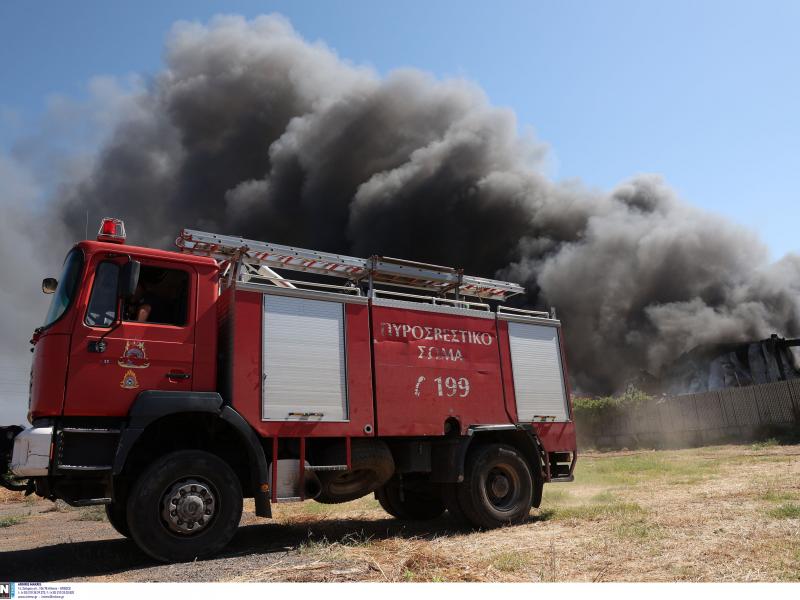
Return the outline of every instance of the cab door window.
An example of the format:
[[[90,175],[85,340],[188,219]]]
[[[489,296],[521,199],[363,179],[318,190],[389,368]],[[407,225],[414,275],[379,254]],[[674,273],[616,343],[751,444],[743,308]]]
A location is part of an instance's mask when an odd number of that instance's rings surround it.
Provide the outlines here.
[[[125,303],[123,314],[123,320],[178,326],[184,326],[187,320],[189,277],[188,272],[181,270],[142,265],[138,285],[133,297]]]

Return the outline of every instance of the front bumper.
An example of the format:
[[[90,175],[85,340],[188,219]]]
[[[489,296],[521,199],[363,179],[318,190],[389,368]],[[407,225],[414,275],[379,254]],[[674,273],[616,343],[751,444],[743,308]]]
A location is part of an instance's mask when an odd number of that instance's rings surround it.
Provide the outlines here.
[[[56,423],[45,421],[24,429],[20,427],[0,427],[0,486],[16,491],[25,491],[26,495],[33,493],[50,500],[61,499],[73,506],[108,503],[113,497],[113,492],[110,467],[99,466],[90,462],[97,460],[98,445],[86,445],[85,435],[92,435],[84,428],[66,428]],[[106,451],[98,460],[106,460]],[[112,443],[113,451],[116,447],[116,437]],[[107,432],[106,428],[97,431]],[[75,464],[69,464],[75,458]]]
[[[15,491],[25,491],[30,494],[33,489],[33,480],[28,478],[47,476],[49,471],[51,448],[53,437],[53,427],[32,427],[23,429],[19,426],[0,427],[0,486]]]
[[[27,428],[14,437],[12,458],[9,466],[12,473],[18,477],[32,477],[48,475],[51,449],[53,438],[53,427],[35,427]]]

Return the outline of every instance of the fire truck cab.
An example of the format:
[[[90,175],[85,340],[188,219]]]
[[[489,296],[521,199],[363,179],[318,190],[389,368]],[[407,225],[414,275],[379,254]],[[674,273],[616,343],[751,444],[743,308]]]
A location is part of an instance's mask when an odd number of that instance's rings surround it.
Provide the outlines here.
[[[43,326],[34,332],[28,428],[0,427],[0,485],[77,506],[103,504],[113,527],[159,561],[184,561],[216,553],[230,541],[240,521],[244,498],[253,498],[257,516],[270,517],[272,503],[311,499],[325,503],[346,502],[373,493],[387,512],[400,519],[435,519],[447,511],[458,522],[482,529],[522,522],[540,501],[545,482],[571,481],[576,458],[576,444],[560,321],[548,313],[504,307],[501,301],[524,290],[517,284],[464,275],[460,270],[378,256],[362,259],[189,230],[180,232],[177,252],[126,245],[123,222],[104,218],[97,240],[79,242],[68,252],[59,280],[45,279],[42,290],[54,296]],[[277,271],[297,273],[290,280]]]

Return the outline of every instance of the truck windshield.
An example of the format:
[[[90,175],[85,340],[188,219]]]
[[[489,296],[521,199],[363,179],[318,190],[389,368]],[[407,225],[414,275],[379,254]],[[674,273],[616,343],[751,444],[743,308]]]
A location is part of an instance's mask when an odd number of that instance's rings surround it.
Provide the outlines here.
[[[61,317],[70,305],[77,290],[83,263],[83,255],[80,249],[74,248],[66,256],[61,275],[58,281],[57,289],[53,295],[52,301],[43,325],[45,328],[51,325]]]

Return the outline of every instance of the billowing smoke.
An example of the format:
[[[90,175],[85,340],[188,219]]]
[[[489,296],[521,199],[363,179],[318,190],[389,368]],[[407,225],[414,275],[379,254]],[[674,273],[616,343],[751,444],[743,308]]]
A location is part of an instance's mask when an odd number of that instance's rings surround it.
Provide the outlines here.
[[[543,146],[519,134],[513,112],[491,106],[478,86],[462,81],[440,81],[416,70],[402,70],[383,77],[342,60],[324,45],[306,43],[283,18],[272,16],[249,21],[236,17],[217,18],[209,25],[179,24],[167,43],[166,67],[133,102],[99,153],[89,174],[60,188],[59,209],[73,237],[83,238],[86,213],[124,217],[133,242],[170,246],[179,228],[188,227],[364,256],[376,253],[466,268],[468,273],[519,280],[528,288],[527,305],[537,307],[555,306],[564,323],[571,373],[577,386],[591,392],[614,392],[642,368],[655,373],[667,362],[700,343],[756,339],[773,334],[800,335],[800,257],[792,255],[769,265],[766,248],[746,229],[682,203],[657,177],[637,177],[607,194],[589,190],[577,183],[557,184],[542,175]]]

